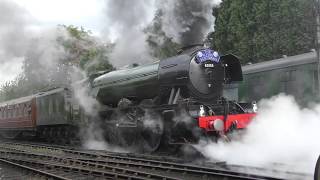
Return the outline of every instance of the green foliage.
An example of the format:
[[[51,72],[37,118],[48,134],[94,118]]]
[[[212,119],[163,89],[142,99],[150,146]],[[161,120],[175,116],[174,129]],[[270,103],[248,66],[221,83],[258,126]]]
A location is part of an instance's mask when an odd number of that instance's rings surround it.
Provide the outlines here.
[[[159,59],[163,59],[176,55],[178,50],[180,47],[180,45],[172,41],[172,38],[167,37],[165,33],[162,31],[162,27],[161,20],[163,13],[159,10],[158,10],[150,26],[148,26],[145,30],[145,34],[146,32],[148,36],[147,39],[148,45],[149,45],[152,51],[152,56]]]
[[[113,46],[108,46],[103,44],[99,42],[90,35],[92,31],[86,31],[83,27],[79,28],[71,25],[69,26],[61,25],[67,31],[69,36],[68,35],[66,39],[64,36],[58,38],[59,43],[63,45],[64,49],[72,56],[68,56],[68,62],[84,70],[88,73],[91,73],[95,71],[108,70],[114,69],[108,60],[108,55]]]
[[[243,64],[250,62],[258,62],[278,58],[284,55],[294,55],[309,51],[314,48],[315,36],[315,23],[313,1],[307,0],[254,0],[250,1],[244,0],[239,0],[235,1],[229,0],[223,0],[219,8],[214,10],[216,17],[215,32],[211,35],[213,47],[224,53],[232,53],[240,57]]]
[[[3,101],[18,97],[25,96],[38,92],[48,87],[55,87],[63,85],[68,85],[80,77],[75,78],[74,70],[79,69],[87,74],[91,74],[100,71],[109,71],[113,69],[112,65],[108,62],[108,55],[113,46],[107,46],[92,37],[90,32],[81,27],[59,25],[56,30],[56,34],[52,40],[50,37],[39,37],[38,39],[34,39],[32,45],[25,55],[25,59],[23,63],[23,72],[14,80],[6,83],[0,87],[0,101]],[[47,34],[47,36],[52,36],[52,34]]]
[[[60,25],[65,28],[70,35],[70,36],[80,40],[85,40],[90,37],[88,36],[92,33],[91,32],[90,30],[85,30],[81,25],[80,30],[78,27],[71,25],[68,26],[64,25]]]

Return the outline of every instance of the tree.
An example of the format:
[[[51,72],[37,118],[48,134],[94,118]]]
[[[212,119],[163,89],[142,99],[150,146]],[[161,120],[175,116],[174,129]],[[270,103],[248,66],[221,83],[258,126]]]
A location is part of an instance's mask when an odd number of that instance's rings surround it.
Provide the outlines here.
[[[161,20],[163,14],[161,10],[157,10],[156,14],[151,24],[145,29],[145,33],[147,34],[147,41],[152,51],[151,54],[154,57],[161,60],[177,54],[177,52],[180,47],[180,45],[174,42],[173,42],[172,38],[167,37],[165,33],[162,29],[162,25]]]
[[[83,27],[79,28],[71,25],[69,26],[62,25],[63,29],[64,27],[72,38],[68,38],[60,37],[59,40],[61,44],[63,44],[64,48],[70,56],[68,56],[68,61],[74,65],[84,70],[88,73],[92,73],[97,71],[108,70],[113,70],[113,66],[109,63],[107,54],[108,55],[111,51],[114,46],[110,45],[101,43],[98,39],[94,39],[91,35],[91,31],[86,31]]]
[[[219,8],[214,11],[216,16],[215,31],[211,36],[212,46],[223,53],[232,53],[240,57],[243,64],[250,62],[256,62],[274,59],[286,55],[293,55],[308,52],[314,47],[315,41],[315,25],[313,1],[305,0],[254,0],[250,1],[244,0],[239,0],[235,1],[229,0],[223,0]]]
[[[0,100],[6,100],[32,94],[48,87],[54,87],[64,85],[68,85],[76,79],[75,76],[74,70],[83,71],[81,74],[88,74],[100,71],[109,71],[114,69],[108,60],[108,54],[111,47],[103,44],[91,36],[91,32],[84,29],[72,26],[59,25],[54,32],[45,33],[43,36],[39,36],[37,39],[33,39],[33,42],[29,49],[25,55],[25,59],[23,63],[23,72],[14,80],[3,85],[0,89]]]

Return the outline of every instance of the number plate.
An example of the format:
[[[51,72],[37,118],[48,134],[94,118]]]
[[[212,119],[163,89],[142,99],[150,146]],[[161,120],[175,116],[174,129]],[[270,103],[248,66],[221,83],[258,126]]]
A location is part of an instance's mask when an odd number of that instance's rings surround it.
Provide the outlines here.
[[[214,67],[214,64],[205,64],[205,67]]]

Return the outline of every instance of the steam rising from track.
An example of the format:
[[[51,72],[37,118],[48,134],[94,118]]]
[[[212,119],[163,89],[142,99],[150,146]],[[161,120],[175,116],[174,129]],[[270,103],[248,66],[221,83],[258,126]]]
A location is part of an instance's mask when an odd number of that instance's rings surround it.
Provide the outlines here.
[[[105,150],[121,152],[125,152],[122,149],[109,145],[106,141],[104,137],[103,130],[101,127],[101,120],[97,118],[98,116],[98,110],[100,105],[98,101],[89,95],[90,88],[86,82],[79,82],[73,84],[74,93],[77,103],[79,103],[84,112],[85,117],[81,117],[86,119],[87,125],[81,128],[79,135],[82,141],[84,147],[88,149]],[[78,68],[73,68],[73,75],[72,79],[75,81],[80,77],[86,77],[86,75],[83,71]]]
[[[317,157],[320,153],[320,144],[318,139],[320,136],[319,126],[320,128],[320,104],[311,106],[308,108],[301,108],[295,101],[293,97],[281,94],[270,99],[264,99],[259,104],[259,113],[248,129],[242,140],[229,143],[220,142],[197,146],[197,148],[210,158],[217,160],[226,161],[230,164],[236,164],[267,167],[287,170],[297,172],[313,173]]]

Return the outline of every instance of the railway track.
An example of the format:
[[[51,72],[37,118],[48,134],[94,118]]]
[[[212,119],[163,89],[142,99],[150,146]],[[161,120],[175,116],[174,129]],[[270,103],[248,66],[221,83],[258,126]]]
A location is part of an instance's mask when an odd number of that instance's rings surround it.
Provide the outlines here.
[[[31,167],[40,171],[39,174],[43,176],[56,175],[53,179],[65,178],[66,179],[116,179],[182,179],[186,180],[191,179],[271,179],[283,179],[281,178],[277,178],[259,175],[255,175],[219,168],[212,168],[200,166],[190,165],[167,161],[156,160],[150,156],[137,157],[133,157],[129,154],[125,153],[99,152],[80,150],[64,147],[52,147],[45,145],[18,143],[6,142],[8,143],[0,143],[0,156],[1,160],[27,167]]]

